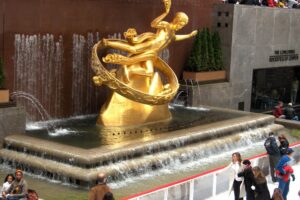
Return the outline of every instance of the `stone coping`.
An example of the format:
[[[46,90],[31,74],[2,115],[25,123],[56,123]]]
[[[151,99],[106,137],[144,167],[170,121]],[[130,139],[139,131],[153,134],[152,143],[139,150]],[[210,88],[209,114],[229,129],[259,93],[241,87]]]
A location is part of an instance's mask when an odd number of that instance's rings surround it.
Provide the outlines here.
[[[146,154],[152,154],[158,152],[176,148],[198,142],[208,140],[212,138],[219,137],[242,130],[246,130],[250,128],[255,128],[267,124],[271,124],[274,120],[274,116],[250,113],[248,115],[241,117],[203,125],[176,131],[166,134],[157,134],[148,138],[144,138],[113,145],[108,145],[90,149],[85,149],[36,138],[23,135],[12,135],[5,138],[5,144],[8,149],[14,148],[18,151],[25,152],[36,156],[43,157],[53,160],[57,160],[69,164],[76,165],[87,168],[98,166],[106,165],[110,163],[142,156]],[[230,111],[233,112],[240,112],[238,111]]]
[[[62,180],[67,177],[71,182],[78,185],[87,186],[91,186],[96,179],[98,173],[101,172],[105,173],[111,176],[111,178],[117,179],[120,176],[122,176],[121,172],[139,173],[139,169],[147,168],[155,166],[159,168],[162,163],[166,163],[170,162],[170,157],[175,158],[181,158],[182,156],[192,152],[196,153],[203,150],[207,150],[208,148],[212,148],[216,142],[221,143],[228,140],[232,141],[239,140],[241,136],[237,134],[234,135],[226,135],[222,137],[202,143],[201,142],[181,147],[175,150],[172,149],[157,155],[151,155],[144,158],[142,157],[124,161],[124,162],[115,163],[113,167],[107,166],[96,167],[89,169],[58,162],[31,155],[24,153],[20,153],[15,151],[11,151],[7,149],[0,150],[0,155],[2,159],[13,160],[13,163],[17,164],[20,163],[24,167],[34,172],[36,169],[39,173],[42,171],[44,175],[51,174],[55,174],[55,177],[60,177]],[[269,131],[275,131],[279,130],[283,128],[281,125],[272,124],[261,127],[265,135]]]
[[[275,121],[276,124],[280,124],[288,128],[291,128],[300,129],[300,122],[298,121],[292,120],[282,119],[276,118]]]

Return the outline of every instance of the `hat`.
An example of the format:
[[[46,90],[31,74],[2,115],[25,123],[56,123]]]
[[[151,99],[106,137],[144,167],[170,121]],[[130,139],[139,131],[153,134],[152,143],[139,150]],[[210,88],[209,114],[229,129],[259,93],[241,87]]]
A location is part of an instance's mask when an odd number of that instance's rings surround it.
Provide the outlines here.
[[[251,165],[251,162],[248,160],[244,160],[242,163],[245,165]]]
[[[290,154],[294,152],[295,151],[291,148],[288,148],[287,150],[287,154]]]
[[[292,106],[292,105],[291,101],[289,104],[288,102],[288,106]]]

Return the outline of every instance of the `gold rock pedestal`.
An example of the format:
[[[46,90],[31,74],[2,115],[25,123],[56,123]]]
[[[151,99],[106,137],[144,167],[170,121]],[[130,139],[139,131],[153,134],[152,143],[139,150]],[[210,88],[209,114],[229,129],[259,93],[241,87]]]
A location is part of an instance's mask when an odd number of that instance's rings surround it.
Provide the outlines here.
[[[171,114],[168,108],[168,104],[158,105],[149,105],[140,103],[129,99],[120,95],[113,91],[110,97],[101,109],[100,114],[97,121],[97,124],[107,126],[123,126],[140,125],[153,122],[163,121],[171,119]],[[155,73],[153,78],[140,76],[141,75],[131,75],[131,78],[135,80],[127,85],[132,87],[144,92],[152,94],[157,94],[163,90],[163,86],[162,82],[158,73]]]

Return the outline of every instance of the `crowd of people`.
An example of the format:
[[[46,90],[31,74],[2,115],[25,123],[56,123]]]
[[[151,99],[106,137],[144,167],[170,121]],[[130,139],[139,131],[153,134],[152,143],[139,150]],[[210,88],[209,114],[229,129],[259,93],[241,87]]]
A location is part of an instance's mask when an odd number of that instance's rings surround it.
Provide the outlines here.
[[[295,176],[293,174],[293,170],[289,163],[291,161],[291,157],[293,153],[293,149],[289,148],[289,143],[287,139],[283,134],[278,136],[278,140],[280,145],[278,147],[277,142],[274,133],[270,133],[264,144],[268,155],[269,156],[270,170],[273,183],[274,182],[278,181],[279,182],[279,186],[278,186],[281,190],[282,191],[283,199],[285,200],[287,199],[287,195],[289,191],[290,178],[291,176],[293,180],[295,180]]]
[[[273,110],[273,115],[277,118],[292,120],[294,120],[299,121],[299,117],[297,116],[294,107],[293,109],[293,105],[290,101],[290,104],[289,102],[286,108],[283,107],[283,102],[281,101],[279,101],[277,107],[276,105],[274,109]]]
[[[270,170],[271,177],[273,182],[278,182],[278,186],[273,192],[272,198],[267,184],[267,180],[265,174],[261,168],[257,166],[251,167],[251,160],[242,160],[241,154],[238,152],[233,153],[231,162],[224,170],[230,169],[231,173],[230,180],[229,196],[233,191],[234,195],[234,200],[243,200],[245,196],[247,200],[287,200],[287,196],[289,189],[290,180],[295,180],[292,167],[290,163],[293,152],[294,152],[292,148],[289,148],[289,143],[287,139],[284,135],[279,135],[278,140],[279,146],[277,143],[274,133],[270,133],[264,144],[266,149],[269,156]]]
[[[23,171],[19,169],[17,169],[15,173],[15,177],[13,174],[8,174],[5,179],[2,188],[0,200],[38,200],[38,195],[36,191],[29,189],[26,181],[23,177]]]
[[[28,189],[28,186],[26,181],[23,177],[23,171],[19,169],[17,169],[15,173],[15,175],[11,174],[8,174],[5,178],[2,188],[1,194],[0,196],[0,200],[38,200],[39,198],[37,192],[34,190]],[[106,183],[107,183],[107,177],[104,173],[99,173],[97,178],[97,182],[96,186],[92,187],[88,195],[88,200],[114,200],[114,197],[110,188]]]
[[[231,162],[224,170],[231,169],[229,196],[233,191],[234,195],[234,200],[243,200],[245,196],[247,200],[287,200],[287,196],[289,192],[290,181],[296,179],[293,173],[293,169],[290,163],[294,150],[289,147],[289,143],[284,134],[279,134],[277,143],[275,135],[272,131],[265,141],[264,145],[269,158],[270,169],[270,173],[273,183],[278,182],[278,187],[273,192],[273,194],[271,198],[265,174],[261,168],[257,166],[251,167],[251,160],[242,160],[241,154],[238,152],[233,153]],[[14,175],[9,173],[5,178],[0,199],[1,200],[38,200],[38,194],[33,190],[28,189],[27,183],[23,177],[23,173],[22,170],[17,169]],[[88,200],[115,200],[110,187],[107,184],[107,176],[100,172],[97,177],[97,184],[89,190]]]
[[[289,8],[300,8],[300,1],[298,0],[226,0],[224,1],[233,4],[237,4],[252,5],[263,6],[272,7]]]

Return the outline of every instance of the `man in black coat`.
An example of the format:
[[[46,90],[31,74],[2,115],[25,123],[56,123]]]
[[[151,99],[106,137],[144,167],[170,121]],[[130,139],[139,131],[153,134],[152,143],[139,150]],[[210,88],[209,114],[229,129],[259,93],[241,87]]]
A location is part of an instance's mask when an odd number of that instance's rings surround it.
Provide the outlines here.
[[[246,200],[255,200],[255,195],[254,188],[255,182],[254,175],[252,171],[251,162],[249,160],[245,160],[241,163],[243,163],[244,170],[237,175],[240,177],[244,177],[244,181],[246,193]]]
[[[270,170],[273,183],[274,182],[276,182],[275,172],[275,168],[281,157],[279,148],[278,146],[273,132],[272,132],[268,134],[270,135],[269,136],[266,140],[264,144],[266,150],[268,155],[269,155]]]

